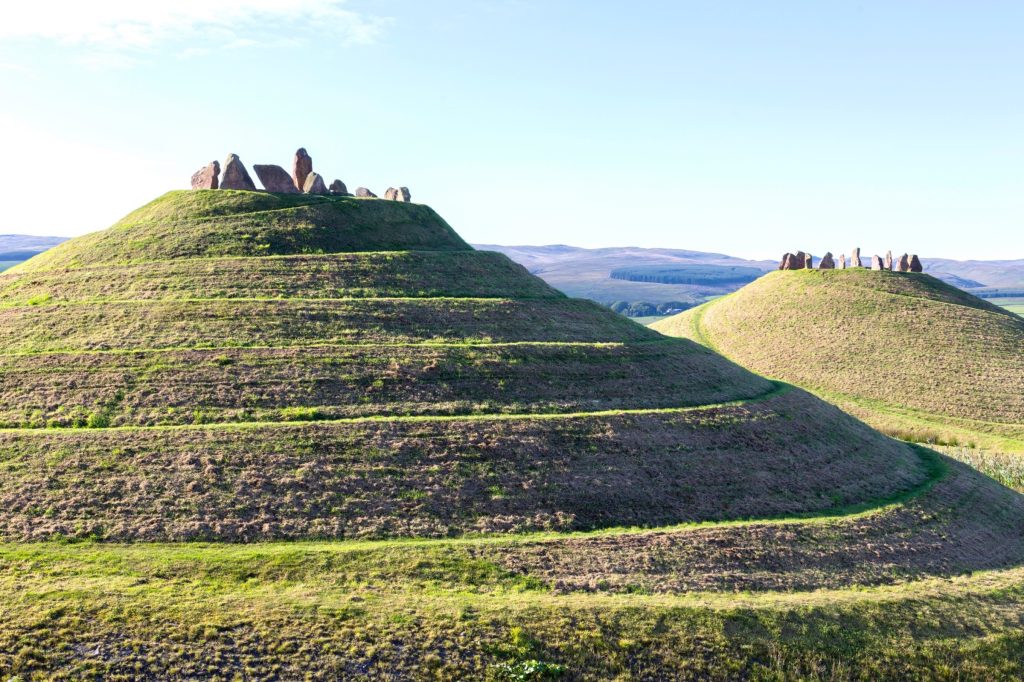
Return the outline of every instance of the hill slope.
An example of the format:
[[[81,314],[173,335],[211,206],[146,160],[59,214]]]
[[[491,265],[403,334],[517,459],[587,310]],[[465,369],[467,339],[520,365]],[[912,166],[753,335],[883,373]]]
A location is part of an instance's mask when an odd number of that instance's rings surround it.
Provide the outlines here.
[[[671,335],[699,339],[739,363],[761,374],[793,382],[816,392],[883,430],[921,440],[974,443],[1006,450],[1024,451],[1024,319],[926,275],[855,270],[775,272],[724,298],[655,324],[653,328]]]
[[[0,670],[10,676],[84,677],[538,679],[563,669],[570,679],[805,677],[840,656],[878,677],[901,677],[939,656],[957,673],[1020,673],[1024,498],[931,451],[890,439],[802,390],[763,379],[689,340],[666,338],[589,302],[567,298],[501,255],[471,250],[430,208],[380,200],[200,190],[167,194],[104,232],[73,240],[0,276]],[[935,618],[962,617],[938,638],[917,636],[925,622],[891,615],[888,604],[924,600]],[[834,636],[855,618],[865,623],[856,642]],[[807,621],[801,598],[821,608]],[[975,572],[945,592],[945,580]]]

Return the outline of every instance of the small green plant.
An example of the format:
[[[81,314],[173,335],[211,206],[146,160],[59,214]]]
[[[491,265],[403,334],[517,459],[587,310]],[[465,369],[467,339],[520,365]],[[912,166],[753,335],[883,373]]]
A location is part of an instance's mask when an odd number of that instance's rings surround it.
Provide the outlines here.
[[[538,680],[548,680],[560,678],[565,672],[565,667],[558,664],[532,659],[514,662],[503,662],[492,667],[490,671],[491,680],[505,682],[532,682]]]

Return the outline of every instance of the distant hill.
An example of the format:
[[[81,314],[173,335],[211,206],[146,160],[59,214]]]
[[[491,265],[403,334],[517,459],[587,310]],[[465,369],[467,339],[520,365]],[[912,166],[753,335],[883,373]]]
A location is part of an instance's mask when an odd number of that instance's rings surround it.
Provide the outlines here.
[[[676,301],[693,304],[734,290],[757,275],[775,268],[777,264],[771,261],[752,261],[722,254],[688,250],[629,247],[615,247],[591,249],[562,245],[534,246],[506,246],[478,243],[475,248],[503,253],[567,295],[586,298],[608,305],[617,302],[647,302],[654,305]],[[743,276],[738,279],[722,277],[726,271],[743,267]],[[692,277],[702,268],[704,277]],[[658,276],[652,279],[652,267],[658,271]],[[687,269],[671,270],[683,266]],[[691,266],[699,266],[696,271]]]
[[[654,314],[643,311],[654,306],[682,303],[687,307],[699,304],[711,298],[732,292],[766,272],[777,270],[778,262],[771,260],[748,260],[723,254],[687,250],[629,247],[615,247],[591,249],[562,245],[532,246],[507,246],[477,243],[476,248],[503,253],[566,294],[590,299],[608,306],[620,301],[619,309],[638,311],[639,315]],[[952,285],[984,298],[1024,298],[1024,260],[966,261],[925,257],[923,264],[926,272]],[[624,306],[620,303],[645,304]]]
[[[0,234],[0,270],[3,270],[17,263],[28,259],[67,240],[66,238],[15,234]]]
[[[1024,452],[1024,319],[925,274],[879,272],[856,270],[774,272],[732,294],[652,325],[657,331],[702,342],[757,373],[804,386],[890,434],[919,440],[984,445],[1005,451]]]

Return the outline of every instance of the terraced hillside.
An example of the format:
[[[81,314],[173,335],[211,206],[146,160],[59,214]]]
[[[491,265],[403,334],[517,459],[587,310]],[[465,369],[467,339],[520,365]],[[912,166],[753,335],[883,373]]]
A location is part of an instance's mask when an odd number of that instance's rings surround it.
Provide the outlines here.
[[[800,389],[760,378],[690,340],[666,338],[588,302],[566,298],[500,255],[472,250],[428,207],[379,200],[222,191],[168,193],[106,231],[69,242],[0,276],[0,672],[7,676],[252,679],[380,677],[410,679],[662,679],[862,675],[900,678],[940,662],[954,677],[1022,674],[1024,497],[933,452],[890,439]]]
[[[727,297],[652,326],[667,334],[700,340],[739,363],[763,375],[789,381],[809,389],[886,432],[920,441],[982,446],[1004,451],[1024,452],[1024,319],[926,275],[862,270],[775,272]]]

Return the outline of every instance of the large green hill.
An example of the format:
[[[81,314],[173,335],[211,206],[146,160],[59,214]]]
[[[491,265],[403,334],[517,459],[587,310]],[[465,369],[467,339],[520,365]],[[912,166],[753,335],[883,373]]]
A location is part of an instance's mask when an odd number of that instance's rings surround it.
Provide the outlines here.
[[[1024,504],[1021,496],[938,454],[886,437],[801,389],[761,378],[690,340],[666,338],[592,303],[564,297],[499,254],[473,251],[428,207],[373,199],[199,190],[169,193],[103,232],[72,240],[0,277],[0,674],[23,677],[234,678],[542,679],[563,672],[569,679],[702,679],[816,675],[841,663],[873,677],[903,677],[937,660],[959,676],[1020,673]],[[927,603],[927,619],[908,607]]]
[[[775,272],[724,298],[655,324],[655,330],[699,340],[753,371],[806,387],[886,432],[920,441],[981,446],[1024,453],[1024,319],[925,274],[848,270]]]

